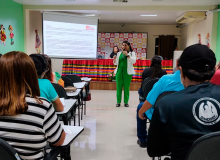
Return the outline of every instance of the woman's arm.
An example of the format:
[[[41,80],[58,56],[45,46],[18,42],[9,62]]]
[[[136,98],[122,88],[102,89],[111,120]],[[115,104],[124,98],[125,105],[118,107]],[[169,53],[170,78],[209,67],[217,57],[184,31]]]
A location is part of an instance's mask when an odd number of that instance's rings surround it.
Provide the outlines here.
[[[58,97],[55,101],[52,101],[52,103],[54,107],[56,112],[62,112],[64,109],[64,107],[62,103]]]
[[[64,130],[61,135],[61,137],[59,141],[55,144],[52,145],[54,146],[61,146],[64,142],[66,134]]]
[[[129,62],[133,64],[136,63],[136,53],[134,52],[131,53],[131,52],[127,55],[129,55],[128,60],[131,61]]]
[[[118,53],[117,56],[112,57],[114,58],[113,61],[114,65],[118,65]]]

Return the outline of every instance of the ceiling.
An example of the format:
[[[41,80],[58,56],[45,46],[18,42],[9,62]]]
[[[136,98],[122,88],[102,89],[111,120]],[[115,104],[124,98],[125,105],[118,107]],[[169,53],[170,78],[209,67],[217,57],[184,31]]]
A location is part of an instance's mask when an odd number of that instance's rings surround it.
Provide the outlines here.
[[[185,12],[190,10],[191,11],[204,11],[210,10],[210,7],[220,4],[220,0],[128,0],[128,3],[118,2],[113,2],[113,0],[13,0],[16,2],[23,4],[25,9],[44,11],[54,11],[65,12],[75,14],[94,14],[100,18],[99,23],[119,23],[137,24],[137,22],[142,22],[141,24],[146,24],[144,22],[149,22],[149,24],[176,24],[176,19]],[[141,15],[147,15],[152,14],[156,14],[156,17],[141,17]]]
[[[207,6],[216,5],[220,4],[220,0],[128,0],[128,2],[127,3],[117,2],[113,2],[113,0],[13,0],[16,2],[26,5],[86,5],[109,6]]]
[[[87,10],[83,10],[79,11],[79,10],[74,11],[74,10],[70,12],[76,14],[95,14],[100,18],[99,21],[101,23],[121,23],[137,24],[137,22],[141,22],[140,24],[144,24],[143,22],[150,22],[146,24],[176,24],[176,19],[185,12],[183,11],[103,11]],[[156,15],[154,14],[158,15],[155,17],[142,17],[139,15]]]

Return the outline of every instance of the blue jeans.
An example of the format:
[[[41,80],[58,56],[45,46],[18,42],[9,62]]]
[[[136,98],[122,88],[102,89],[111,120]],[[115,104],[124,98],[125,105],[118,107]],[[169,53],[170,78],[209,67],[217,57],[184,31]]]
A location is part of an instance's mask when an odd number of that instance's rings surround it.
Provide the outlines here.
[[[141,88],[139,88],[138,92],[139,96],[144,97],[144,94]]]
[[[140,142],[142,143],[146,143],[147,141],[147,132],[146,128],[147,130],[146,125],[147,119],[143,120],[139,118],[138,113],[144,103],[145,102],[143,102],[139,104],[137,108],[137,117],[136,115],[137,123],[137,136]],[[146,116],[145,114],[144,112],[144,116]]]

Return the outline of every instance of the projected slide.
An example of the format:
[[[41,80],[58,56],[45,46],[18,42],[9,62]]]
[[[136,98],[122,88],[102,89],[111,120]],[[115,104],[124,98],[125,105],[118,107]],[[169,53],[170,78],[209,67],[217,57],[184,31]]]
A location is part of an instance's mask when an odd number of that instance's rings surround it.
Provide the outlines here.
[[[52,21],[48,21],[44,20],[43,23],[43,40],[44,53],[48,55],[53,58],[76,58],[95,59],[97,56],[97,25],[78,24],[74,23],[58,22]]]

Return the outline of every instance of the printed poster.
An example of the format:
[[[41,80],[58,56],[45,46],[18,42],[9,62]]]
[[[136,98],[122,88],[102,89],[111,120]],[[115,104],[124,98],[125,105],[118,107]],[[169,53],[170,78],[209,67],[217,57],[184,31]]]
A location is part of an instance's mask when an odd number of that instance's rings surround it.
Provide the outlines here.
[[[142,60],[146,59],[147,53],[147,33],[98,33],[98,51],[97,49],[98,54],[98,58],[106,59],[110,58],[109,57],[112,52],[113,48],[115,45],[119,47],[121,49],[122,42],[126,40],[130,42],[132,47],[134,51],[137,55],[137,59],[142,59]]]

